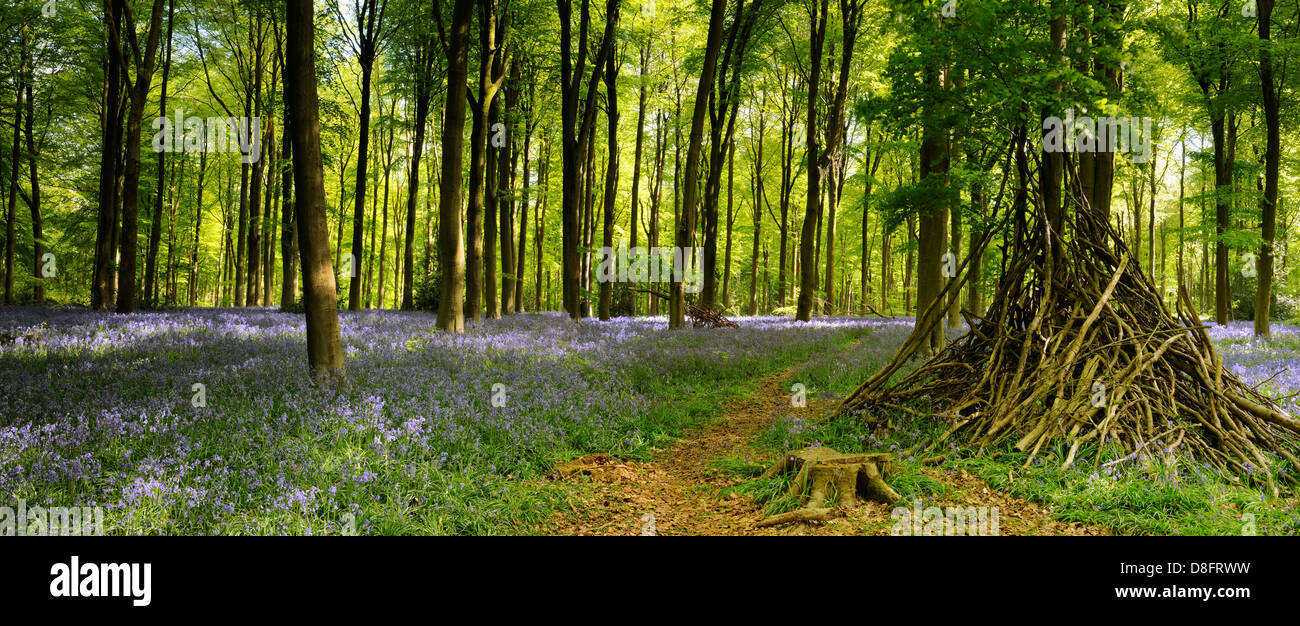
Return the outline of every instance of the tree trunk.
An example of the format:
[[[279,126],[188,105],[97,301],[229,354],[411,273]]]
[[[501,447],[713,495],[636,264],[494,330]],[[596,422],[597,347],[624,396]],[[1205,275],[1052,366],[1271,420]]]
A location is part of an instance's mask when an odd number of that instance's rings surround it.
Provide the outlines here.
[[[949,224],[948,208],[939,199],[948,183],[949,145],[948,130],[926,123],[920,150],[920,173],[923,196],[919,210],[918,225],[916,310],[916,324],[918,328],[925,325],[924,314],[942,290],[944,278],[941,273],[944,252],[949,248],[947,229]],[[936,324],[922,352],[931,355],[942,349],[944,344],[943,324]],[[934,84],[942,85],[942,72],[936,71],[929,75]],[[943,317],[947,306],[940,306],[931,313],[935,317]]]
[[[421,40],[415,54],[415,65],[416,69],[414,135],[411,151],[406,206],[406,229],[404,247],[407,261],[402,274],[402,292],[400,309],[408,311],[414,309],[413,293],[414,287],[414,247],[417,203],[419,192],[419,174],[425,139],[425,131],[432,94],[434,40],[430,34],[427,38]]]
[[[502,316],[514,314],[516,307],[516,291],[518,284],[516,278],[517,262],[515,257],[514,204],[515,193],[514,189],[515,171],[518,165],[518,153],[515,134],[516,124],[506,124],[508,134],[499,164],[498,181],[498,215],[502,278],[500,307]],[[518,64],[513,64],[511,68],[512,84],[507,90],[505,103],[506,119],[518,112],[519,108],[520,74]]]
[[[666,114],[657,113],[656,148],[654,171],[654,182],[651,192],[651,200],[649,222],[647,230],[647,243],[650,250],[656,249],[659,243],[659,212],[662,195],[663,171],[666,157],[667,137],[664,127],[667,118]],[[660,309],[659,297],[648,296],[648,311],[650,315],[655,316],[659,315]]]
[[[618,132],[619,113],[617,101],[617,84],[618,66],[616,55],[611,54],[607,57],[604,78],[606,87],[608,132],[607,133],[607,162],[604,185],[602,245],[607,252],[613,249],[614,214],[619,162]],[[609,280],[601,281],[599,295],[599,319],[606,321],[611,318],[612,286]]]
[[[363,251],[365,196],[367,181],[369,137],[370,133],[370,96],[373,68],[377,53],[379,32],[382,28],[382,16],[378,15],[378,0],[360,0],[365,2],[360,8],[358,14],[363,23],[358,24],[358,59],[362,74],[359,140],[357,151],[357,164],[351,253],[353,270],[358,269]],[[362,285],[361,272],[355,270],[349,280],[349,310],[360,311],[362,304]]]
[[[113,304],[113,269],[115,261],[113,230],[117,220],[116,205],[116,165],[121,147],[121,118],[123,106],[121,72],[121,55],[110,51],[120,48],[119,37],[122,3],[112,1],[106,8],[105,13],[109,52],[104,66],[105,74],[104,96],[101,108],[101,138],[100,175],[98,195],[98,218],[95,255],[91,288],[91,308],[97,309],[107,308]]]
[[[545,229],[549,192],[549,184],[551,153],[551,141],[549,136],[541,155],[539,180],[542,196],[535,212],[536,231],[535,244],[536,248],[535,253],[536,260],[535,281],[534,310],[542,311],[543,277],[543,255],[545,235]],[[549,309],[549,292],[548,294],[547,306]],[[549,283],[549,272],[546,277]]]
[[[487,128],[492,129],[492,144],[485,149],[484,192],[484,203],[482,223],[483,234],[482,241],[483,291],[482,295],[485,302],[485,317],[492,319],[500,318],[496,287],[497,281],[496,249],[498,228],[499,166],[503,167],[502,149],[496,145],[496,127],[501,121],[499,98],[493,98],[487,117]]]
[[[529,92],[527,113],[523,123],[525,133],[522,154],[523,160],[521,177],[523,182],[520,197],[519,237],[517,251],[516,265],[514,273],[515,287],[515,295],[514,312],[524,312],[524,283],[527,265],[526,263],[529,225],[528,207],[531,198],[530,159],[536,102],[535,91],[531,73],[527,81]]]
[[[868,314],[870,285],[870,268],[869,261],[871,254],[869,220],[872,193],[874,185],[874,178],[883,155],[884,150],[882,146],[875,151],[875,158],[872,159],[870,150],[866,154],[863,165],[865,169],[864,177],[862,227],[861,233],[860,290],[861,304],[859,314],[864,316]],[[868,126],[865,144],[869,147],[871,138],[871,128]]]
[[[581,0],[579,37],[575,44],[572,29],[572,0],[556,0],[560,19],[561,121],[563,159],[562,308],[574,320],[580,320],[580,275],[578,247],[585,234],[585,225],[579,221],[584,199],[582,188],[583,167],[588,155],[589,136],[594,125],[596,108],[590,96],[586,100],[586,107],[579,108],[579,94],[582,83],[587,82],[586,94],[595,94],[606,56],[613,53],[615,26],[618,22],[620,0],[607,0],[605,29],[589,77],[585,65],[588,49],[587,34],[590,21],[589,0]],[[575,46],[577,50],[576,63],[573,56]]]
[[[753,316],[757,314],[758,306],[758,266],[762,233],[762,221],[765,196],[763,181],[763,147],[766,124],[764,113],[766,102],[766,93],[758,106],[756,112],[755,134],[751,147],[751,188],[752,192],[751,219],[754,232],[752,241],[749,277],[750,281],[750,292],[746,310],[746,315]]]
[[[1215,210],[1216,216],[1215,235],[1215,323],[1222,325],[1228,323],[1230,312],[1230,297],[1228,249],[1223,237],[1230,224],[1230,201],[1227,197],[1231,186],[1232,166],[1226,155],[1225,120],[1221,113],[1212,122],[1212,132],[1214,147],[1215,175]]]
[[[464,333],[463,303],[465,280],[465,253],[461,230],[462,219],[460,214],[463,139],[467,94],[467,62],[470,24],[472,20],[473,0],[456,0],[453,10],[453,19],[448,33],[449,43],[446,48],[447,66],[447,92],[445,104],[441,151],[442,159],[439,200],[439,265],[441,273],[441,285],[437,325],[440,329],[454,333]]]
[[[313,47],[314,43],[313,4],[312,0],[287,0],[286,27],[286,60],[285,75],[287,104],[293,120],[294,178],[299,195],[296,204],[304,292],[308,362],[312,377],[318,384],[342,377],[344,365],[337,312],[334,272],[329,254],[323,173],[319,137],[318,98]]]
[[[1261,201],[1262,239],[1258,260],[1254,331],[1255,335],[1267,337],[1271,334],[1269,324],[1274,264],[1274,244],[1276,233],[1276,213],[1279,181],[1280,139],[1279,103],[1274,78],[1271,35],[1271,15],[1275,4],[1275,0],[1257,0],[1258,36],[1261,42],[1259,69],[1263,93],[1262,98],[1266,128],[1264,191]]]
[[[638,244],[640,197],[640,185],[647,97],[649,90],[649,65],[651,50],[649,36],[642,45],[639,52],[641,60],[638,87],[638,110],[632,179],[629,227],[630,237],[630,249],[636,249]],[[639,296],[633,296],[631,315],[637,316]]]
[[[808,103],[806,128],[807,148],[807,179],[806,210],[799,243],[800,252],[799,259],[800,286],[795,319],[805,321],[811,320],[818,277],[815,259],[816,233],[821,216],[821,183],[820,150],[817,139],[818,118],[817,111],[823,48],[825,38],[828,8],[828,0],[820,0],[820,8],[809,8],[811,27],[810,50],[811,55],[808,88]]]
[[[730,306],[730,283],[732,259],[732,246],[734,219],[733,209],[734,195],[734,165],[735,145],[734,138],[728,142],[727,159],[727,193],[726,230],[723,271],[722,300],[722,307],[725,312]]]
[[[10,184],[8,193],[6,215],[4,298],[4,305],[12,305],[14,301],[14,286],[16,235],[16,204],[19,193],[19,178],[20,152],[22,133],[23,93],[22,84],[25,71],[26,54],[20,54],[21,60],[17,73],[19,86],[15,90],[15,103],[12,139],[12,148],[9,177]],[[26,30],[23,29],[23,48],[26,49]]]
[[[281,219],[281,233],[280,240],[282,263],[282,275],[280,304],[282,308],[295,306],[297,299],[297,284],[298,268],[296,263],[299,245],[294,192],[292,139],[294,131],[292,127],[291,112],[286,105],[283,114],[282,126],[284,138],[281,143],[281,160],[280,167],[282,182]],[[284,60],[280,66],[284,69]],[[279,42],[277,33],[277,47]],[[285,96],[287,103],[287,92]]]
[[[688,262],[686,250],[691,247],[691,237],[696,228],[700,153],[709,91],[713,84],[722,35],[727,0],[713,0],[702,70],[693,107],[692,123],[687,150],[687,160],[684,175],[685,186],[683,199],[682,218],[678,223],[675,244],[682,260],[683,271]],[[685,292],[683,278],[674,271],[671,294],[669,328],[682,328],[685,324]]]
[[[385,146],[384,189],[380,232],[379,237],[379,250],[377,260],[379,266],[378,281],[377,308],[384,308],[386,285],[386,268],[387,230],[388,224],[392,166],[394,158],[393,146],[395,135],[395,129],[390,125]],[[389,113],[390,119],[396,108],[396,102],[394,98]]]
[[[200,156],[200,162],[197,185],[195,208],[194,234],[191,246],[190,264],[188,282],[188,305],[192,307],[196,306],[199,295],[198,283],[199,253],[199,248],[203,211],[203,198],[204,184],[207,165],[206,151],[201,151]]]
[[[487,172],[489,117],[504,76],[497,74],[501,67],[499,43],[504,43],[504,24],[498,16],[499,0],[490,0],[478,3],[480,18],[480,68],[477,97],[473,102],[473,120],[471,133],[470,194],[466,215],[468,238],[465,294],[468,299],[466,314],[474,323],[483,319],[482,302],[487,288],[494,292],[487,294],[491,310],[489,314],[495,316],[495,276],[489,276],[488,283],[484,283],[484,231],[485,187],[492,172]]]
[[[137,56],[136,74],[131,95],[131,104],[127,120],[122,196],[121,256],[118,278],[117,313],[132,313],[137,309],[136,278],[139,198],[138,194],[141,169],[140,140],[143,115],[154,69],[159,40],[161,40],[162,0],[154,0],[143,60]],[[134,28],[134,24],[128,24],[127,28]]]
[[[166,151],[157,151],[157,183],[146,262],[144,301],[145,308],[152,308],[156,306],[154,299],[156,288],[155,284],[157,275],[157,259],[161,234],[161,225],[162,211],[164,200]],[[163,63],[159,115],[164,118],[168,115],[166,109],[168,83],[172,54],[174,0],[168,0],[168,19],[166,55]]]

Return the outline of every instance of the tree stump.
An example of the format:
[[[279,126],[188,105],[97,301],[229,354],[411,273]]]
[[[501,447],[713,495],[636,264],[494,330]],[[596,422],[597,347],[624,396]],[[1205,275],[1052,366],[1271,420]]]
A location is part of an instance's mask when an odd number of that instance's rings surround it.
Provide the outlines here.
[[[766,518],[757,525],[763,527],[798,521],[822,521],[839,515],[840,510],[856,506],[856,495],[884,504],[891,504],[902,498],[884,480],[894,469],[892,455],[888,453],[840,453],[828,447],[814,447],[808,449],[786,453],[778,463],[763,473],[762,478],[770,478],[794,472],[795,476],[788,493],[797,497],[807,493],[807,505],[803,508]],[[836,509],[822,506],[832,485],[837,495]]]

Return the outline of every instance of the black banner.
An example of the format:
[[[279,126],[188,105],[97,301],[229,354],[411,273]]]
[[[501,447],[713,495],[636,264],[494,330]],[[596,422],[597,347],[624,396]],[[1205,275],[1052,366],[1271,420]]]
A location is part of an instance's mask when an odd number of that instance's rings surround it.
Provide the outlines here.
[[[880,607],[880,597],[898,606],[924,606],[935,600],[978,612],[1046,603],[1092,610],[1211,614],[1288,607],[1295,598],[1291,540],[1271,538],[1008,538],[1000,540],[904,538],[727,540],[715,538],[620,539],[564,538],[279,538],[0,537],[4,565],[0,585],[4,606],[52,614],[113,614],[149,620],[190,616],[328,616],[339,611],[439,611],[462,604],[493,614],[525,612],[542,606],[608,610],[610,615],[694,605],[705,611],[795,611],[824,589],[826,611],[853,610],[829,599],[862,584],[859,608]]]

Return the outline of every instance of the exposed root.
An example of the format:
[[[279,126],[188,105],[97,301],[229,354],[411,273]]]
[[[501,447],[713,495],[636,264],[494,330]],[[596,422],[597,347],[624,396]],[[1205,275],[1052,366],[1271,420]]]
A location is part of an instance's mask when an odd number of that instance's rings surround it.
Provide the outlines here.
[[[757,527],[763,527],[774,526],[797,522],[825,521],[842,515],[841,510],[834,508],[803,508],[768,517],[754,525]]]

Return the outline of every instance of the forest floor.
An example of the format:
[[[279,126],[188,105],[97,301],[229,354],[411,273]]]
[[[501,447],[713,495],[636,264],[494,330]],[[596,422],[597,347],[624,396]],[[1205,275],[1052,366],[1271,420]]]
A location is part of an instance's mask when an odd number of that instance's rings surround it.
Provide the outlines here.
[[[780,316],[737,318],[739,328],[667,330],[664,317],[572,322],[555,313],[515,315],[474,326],[461,336],[439,332],[429,314],[369,311],[340,316],[348,384],[334,389],[313,386],[303,356],[303,317],[267,309],[179,309],[124,316],[74,307],[0,307],[0,505],[103,506],[105,534],[188,535],[303,534],[484,535],[511,534],[642,534],[653,514],[656,534],[853,534],[932,533],[900,520],[959,507],[998,510],[998,534],[1294,535],[1300,532],[1300,502],[1291,488],[1279,494],[1184,460],[1155,476],[1133,463],[1096,453],[1065,469],[1066,446],[1042,450],[1032,459],[1008,445],[975,451],[948,439],[933,466],[907,453],[947,429],[925,406],[908,415],[885,415],[888,426],[830,414],[842,398],[886,364],[912,329],[912,319],[829,317],[802,323]],[[812,447],[896,453],[897,471],[886,479],[903,498],[892,506],[864,503],[831,522],[758,528],[763,519],[804,505],[787,494],[791,477],[762,478],[762,472],[785,453]],[[1300,415],[1300,326],[1277,324],[1271,341],[1257,340],[1246,322],[1210,328],[1228,370]]]
[[[553,534],[586,535],[862,535],[911,534],[910,527],[896,534],[894,528],[904,509],[893,515],[895,508],[860,499],[859,505],[828,521],[757,527],[767,516],[759,499],[745,490],[747,472],[773,463],[780,455],[755,444],[760,434],[774,425],[777,415],[791,403],[782,383],[802,367],[798,366],[780,374],[762,377],[754,393],[731,404],[719,418],[689,432],[647,463],[595,453],[558,465],[551,479],[568,486],[568,509],[559,511],[546,530]],[[945,486],[943,499],[928,498],[925,507],[998,507],[1000,535],[1109,535],[1107,528],[1054,520],[1050,507],[996,492],[982,480],[961,469],[917,468],[932,480]],[[806,409],[816,416],[832,408],[825,399],[812,399]]]

